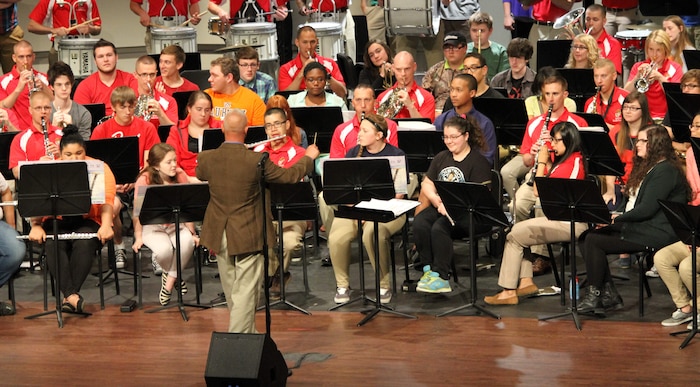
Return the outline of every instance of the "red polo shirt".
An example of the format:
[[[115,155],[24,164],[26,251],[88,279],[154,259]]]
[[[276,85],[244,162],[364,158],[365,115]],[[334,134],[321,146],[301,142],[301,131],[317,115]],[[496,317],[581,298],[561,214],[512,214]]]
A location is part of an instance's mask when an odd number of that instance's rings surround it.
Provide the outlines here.
[[[29,88],[32,87],[29,82],[20,92],[15,103],[11,109],[16,115],[18,117],[20,126],[17,128],[25,128],[32,127],[32,119],[29,110]],[[0,100],[7,98],[18,86],[20,74],[15,64],[10,72],[0,77]],[[39,72],[34,69],[32,69],[36,83],[42,82],[48,89],[48,80],[46,74]]]
[[[435,100],[431,93],[421,87],[418,86],[416,82],[413,82],[411,88],[407,90],[411,100],[417,108],[422,118],[429,118],[432,123],[435,119]],[[393,93],[398,85],[398,83],[391,88],[386,90],[380,94],[376,101],[375,110]],[[410,114],[405,106],[399,112],[394,118],[410,118]]]
[[[610,60],[614,63],[616,70],[617,74],[622,74],[622,57],[621,52],[622,48],[620,43],[618,40],[611,36],[603,29],[601,34],[597,40],[599,50],[601,57],[606,58]]]
[[[630,92],[616,86],[613,91],[612,98],[609,100],[604,100],[597,96],[592,97],[587,100],[584,106],[584,112],[594,112],[601,115],[610,127],[617,125],[622,121],[621,109],[625,98]],[[596,101],[594,110],[592,104],[595,97]]]
[[[279,90],[286,90],[300,71],[303,71],[303,64],[299,55],[298,54],[295,58],[281,66],[279,73]],[[345,84],[343,77],[336,62],[332,59],[316,55],[315,59],[324,66],[333,78],[341,83]],[[305,82],[302,81],[299,90],[305,90]]]

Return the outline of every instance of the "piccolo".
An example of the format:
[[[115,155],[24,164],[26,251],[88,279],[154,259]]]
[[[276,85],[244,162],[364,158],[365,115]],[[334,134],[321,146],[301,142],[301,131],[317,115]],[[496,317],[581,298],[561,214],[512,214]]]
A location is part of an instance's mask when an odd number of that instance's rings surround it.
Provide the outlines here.
[[[265,144],[269,142],[280,140],[281,140],[287,137],[286,135],[281,135],[283,136],[278,136],[261,141],[249,144],[245,144],[246,147],[250,149],[250,148],[254,148],[260,145]]]
[[[58,240],[69,240],[90,239],[98,237],[97,233],[80,233],[72,232],[74,233],[58,234]],[[28,240],[30,236],[26,235],[20,235],[15,238],[22,240]],[[48,239],[53,239],[55,235],[51,234],[47,234],[46,237]]]

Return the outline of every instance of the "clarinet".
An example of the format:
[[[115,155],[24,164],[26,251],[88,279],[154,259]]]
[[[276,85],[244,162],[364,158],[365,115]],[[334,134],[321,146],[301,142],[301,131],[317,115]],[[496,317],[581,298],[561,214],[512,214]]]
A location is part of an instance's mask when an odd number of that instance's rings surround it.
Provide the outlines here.
[[[553,108],[553,104],[550,104],[548,108],[547,115],[542,129],[539,137],[536,143],[540,148],[545,145],[544,138],[549,135],[549,130],[548,128],[550,121]],[[527,182],[527,185],[532,186],[534,185],[535,177],[537,169],[537,159],[535,159],[534,165],[531,174],[530,178]]]
[[[54,159],[54,155],[53,154],[49,149],[50,142],[46,121],[44,117],[42,117],[41,120],[42,129],[44,138],[44,143],[46,154],[49,158]]]

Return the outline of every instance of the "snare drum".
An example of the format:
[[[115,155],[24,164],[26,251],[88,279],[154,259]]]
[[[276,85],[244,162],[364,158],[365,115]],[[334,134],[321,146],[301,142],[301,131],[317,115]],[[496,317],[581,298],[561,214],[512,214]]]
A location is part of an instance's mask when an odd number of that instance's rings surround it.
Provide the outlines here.
[[[619,31],[615,36],[620,42],[623,50],[627,50],[632,51],[636,50],[639,52],[644,52],[645,48],[645,43],[646,39],[651,32],[651,30],[625,30],[623,31]]]
[[[185,53],[192,53],[197,52],[196,30],[192,27],[173,27],[171,28],[155,28],[151,29],[152,38],[149,54],[160,54],[161,50],[170,45],[176,45],[181,47]]]
[[[221,17],[211,17],[208,22],[208,31],[210,35],[220,36],[226,36],[230,29],[230,25],[227,21],[219,19]]]
[[[261,47],[256,47],[260,61],[273,60],[278,59],[277,46],[277,40],[276,27],[274,23],[260,22],[262,23],[245,23],[233,24],[230,31],[229,38],[226,43],[228,46],[245,45],[261,45]]]
[[[185,16],[156,16],[150,18],[151,23],[156,26],[161,27],[175,27],[179,26],[186,21]]]
[[[342,27],[340,23],[332,22],[321,22],[317,23],[309,23],[304,24],[313,27],[316,32],[318,41],[317,50],[317,54],[334,60],[337,58],[337,54],[343,54],[345,53]]]
[[[387,29],[390,35],[429,36],[436,36],[439,28],[439,18],[437,14],[433,18],[434,10],[434,0],[385,0],[384,16]]]
[[[100,40],[96,38],[62,38],[58,44],[58,54],[61,61],[69,65],[76,78],[87,77],[96,71],[96,68],[93,53],[93,47]]]

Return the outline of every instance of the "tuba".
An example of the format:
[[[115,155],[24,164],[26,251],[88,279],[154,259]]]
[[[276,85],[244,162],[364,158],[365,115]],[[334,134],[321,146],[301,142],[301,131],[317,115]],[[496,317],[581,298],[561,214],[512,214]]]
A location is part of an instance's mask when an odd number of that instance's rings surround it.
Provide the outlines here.
[[[577,8],[556,19],[553,25],[553,29],[562,29],[567,39],[572,39],[579,34],[586,33],[583,16],[585,12],[585,8]]]
[[[150,101],[155,101],[155,98],[153,96],[153,90],[150,85],[150,83],[147,83],[148,88],[150,93],[146,94],[140,95],[137,100],[134,112],[134,116],[140,117],[146,121],[150,121],[152,114],[149,110],[148,105]]]

